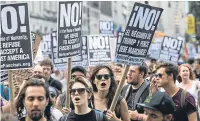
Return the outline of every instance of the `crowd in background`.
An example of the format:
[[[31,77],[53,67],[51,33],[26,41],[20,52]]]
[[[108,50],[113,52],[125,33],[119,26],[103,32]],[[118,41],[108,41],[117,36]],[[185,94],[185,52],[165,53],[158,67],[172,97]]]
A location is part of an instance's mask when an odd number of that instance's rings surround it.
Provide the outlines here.
[[[117,87],[120,82],[124,72],[125,66],[121,64],[113,63],[109,65],[97,65],[94,67],[85,68],[81,66],[76,66],[71,69],[71,80],[70,85],[66,85],[68,72],[61,70],[54,70],[54,66],[50,59],[44,59],[39,65],[35,65],[32,70],[32,77],[28,80],[23,80],[19,83],[14,85],[14,88],[19,88],[16,93],[13,104],[15,108],[13,109],[14,115],[13,119],[5,113],[10,113],[9,90],[8,81],[1,82],[1,106],[2,120],[11,121],[17,120],[24,121],[43,121],[44,118],[48,121],[83,120],[83,121],[96,119],[96,120],[127,121],[153,120],[170,121],[199,121],[200,111],[200,59],[194,59],[192,62],[175,65],[170,63],[160,62],[154,59],[151,59],[147,61],[141,66],[134,65],[130,67],[126,77],[125,83],[117,100],[116,108],[112,112],[110,109]],[[66,108],[65,101],[66,103],[66,89],[70,88],[70,108]],[[163,115],[150,114],[150,109],[157,110]],[[45,96],[35,96],[40,95],[44,91]],[[45,90],[38,88],[42,86]],[[38,102],[34,102],[37,98]]]

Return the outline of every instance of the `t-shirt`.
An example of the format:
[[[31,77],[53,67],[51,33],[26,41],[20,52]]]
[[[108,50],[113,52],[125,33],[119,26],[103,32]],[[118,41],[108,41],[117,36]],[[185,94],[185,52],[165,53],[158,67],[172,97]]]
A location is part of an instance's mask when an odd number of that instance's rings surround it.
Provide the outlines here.
[[[26,117],[24,117],[19,120],[20,121],[25,121]],[[56,121],[54,120],[46,120],[49,121]]]
[[[71,111],[73,112],[70,112],[67,118],[67,120],[64,120],[67,121],[97,121],[95,112],[96,111],[92,110],[88,113],[87,114],[79,115],[74,112],[74,110]],[[103,115],[103,121],[107,121],[105,115]],[[58,120],[60,121],[64,121],[63,119]]]
[[[181,107],[181,93],[183,89],[181,87],[178,92],[172,97],[173,102],[174,100],[176,110],[175,111],[173,115],[173,117],[172,121],[188,121],[188,115],[192,113],[197,111],[195,104],[195,100],[193,96],[189,93],[187,91],[185,98],[185,107],[183,110]]]
[[[135,108],[134,110],[134,104],[137,103],[143,103],[148,96],[149,94],[149,85],[150,87],[149,83],[148,85],[145,89],[143,93],[141,95],[138,101],[139,102],[135,102],[135,97],[137,92],[141,86],[137,89],[134,89],[131,87],[127,96],[126,101],[128,106],[128,110],[133,110],[134,112]],[[142,107],[138,105],[136,105],[136,109],[139,113],[144,113],[144,111]],[[123,93],[124,95],[127,90],[127,87],[129,85],[124,86],[121,92],[121,96]],[[136,120],[130,120],[133,121],[138,121]]]
[[[138,89],[134,89],[131,87],[126,99],[127,104],[128,106],[128,110],[136,110],[134,109],[133,108],[134,104],[137,103],[143,103],[148,96],[149,94],[149,84],[147,87],[141,95],[138,102],[134,102],[135,96],[137,92],[139,89],[138,87]],[[139,113],[143,113],[144,112],[142,108],[137,105],[136,104],[136,108]],[[127,85],[123,87],[121,94],[125,92],[126,92],[127,87],[125,87],[129,85]]]

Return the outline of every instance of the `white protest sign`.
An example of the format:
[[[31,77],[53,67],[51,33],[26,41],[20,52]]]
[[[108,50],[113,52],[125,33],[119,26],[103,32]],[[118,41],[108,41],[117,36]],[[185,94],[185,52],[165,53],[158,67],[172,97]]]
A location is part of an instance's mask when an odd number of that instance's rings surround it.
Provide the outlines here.
[[[121,42],[118,50],[117,51],[115,62],[122,63],[128,65],[142,65],[145,59],[155,31],[160,17],[163,10],[163,9],[142,4],[138,3],[135,3],[131,14],[125,31]]]
[[[160,55],[161,48],[163,37],[155,37],[154,36],[153,41],[150,46],[148,53],[148,58],[159,59],[159,55]]]
[[[59,2],[58,17],[58,32],[57,30],[58,36],[57,35],[58,45],[58,57],[61,58],[65,57],[69,57],[77,55],[81,53],[81,33],[82,15],[82,2],[78,1],[69,1],[63,2]]]
[[[48,56],[52,54],[51,51],[51,34],[46,34],[42,36],[42,39],[39,46],[41,50],[44,57],[50,57]]]
[[[111,56],[110,44],[109,37],[107,36],[94,36],[90,35],[92,36],[88,36],[88,40],[89,48],[88,53],[90,66],[92,66],[100,64],[107,64],[111,62],[112,61]]]
[[[114,34],[114,30],[113,21],[104,21],[100,20],[99,29],[100,27],[100,34],[107,35],[105,34],[110,35]]]
[[[180,52],[183,46],[183,40],[178,40],[177,38],[173,38],[171,37],[165,36],[163,40],[160,54],[160,60],[161,60],[174,63],[177,64],[178,61],[180,56]]]
[[[1,66],[1,70],[14,69],[15,69],[29,68],[33,66],[33,64],[32,43],[30,33],[29,17],[28,8],[28,4],[26,3],[18,3],[16,4],[7,4],[1,5],[1,13],[0,11],[1,19],[1,23],[0,21],[1,27],[1,31],[0,32],[1,36],[0,40],[1,42],[0,46]]]

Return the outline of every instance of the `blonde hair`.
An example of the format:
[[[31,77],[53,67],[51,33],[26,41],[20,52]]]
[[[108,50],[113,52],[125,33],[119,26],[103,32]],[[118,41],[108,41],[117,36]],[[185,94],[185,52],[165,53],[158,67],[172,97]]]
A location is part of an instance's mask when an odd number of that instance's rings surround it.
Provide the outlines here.
[[[191,66],[188,64],[181,64],[178,68],[178,76],[177,80],[180,82],[182,82],[181,76],[180,75],[181,67],[187,67],[189,70],[189,75],[190,73],[189,78],[190,80],[194,80],[195,78],[195,76]]]

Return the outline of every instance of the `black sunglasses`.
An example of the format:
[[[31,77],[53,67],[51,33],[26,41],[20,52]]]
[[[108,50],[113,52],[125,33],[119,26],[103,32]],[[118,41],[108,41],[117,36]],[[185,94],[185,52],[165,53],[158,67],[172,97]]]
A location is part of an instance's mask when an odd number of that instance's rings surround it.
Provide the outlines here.
[[[102,78],[107,79],[111,78],[110,77],[110,75],[109,74],[106,74],[102,75],[96,75],[96,79],[101,80]]]
[[[159,73],[158,73],[154,75],[156,76],[154,77],[158,78],[162,78],[163,74]]]
[[[84,94],[86,90],[87,91],[89,92],[88,89],[84,88],[77,88],[75,89],[70,89],[70,93],[71,95],[75,95],[75,94],[77,90],[78,94]]]

